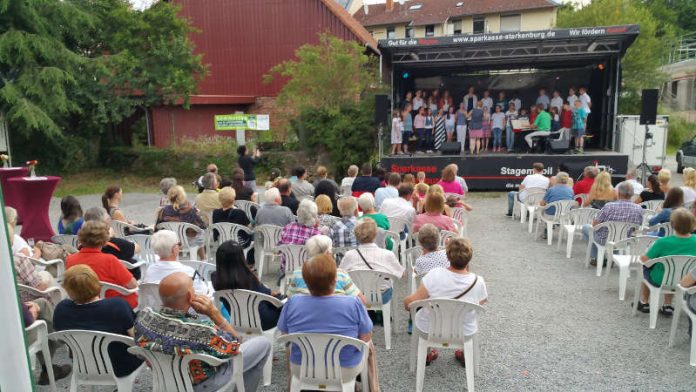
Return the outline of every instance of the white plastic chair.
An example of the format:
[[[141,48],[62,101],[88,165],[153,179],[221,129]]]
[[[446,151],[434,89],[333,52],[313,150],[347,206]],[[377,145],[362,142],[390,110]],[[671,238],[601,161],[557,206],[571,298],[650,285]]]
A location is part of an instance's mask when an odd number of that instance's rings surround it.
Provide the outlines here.
[[[681,312],[684,311],[691,320],[691,329],[690,362],[690,366],[696,366],[696,339],[694,336],[696,333],[696,313],[691,310],[685,300],[685,295],[696,295],[696,285],[685,289],[682,285],[677,285],[675,299],[676,302],[670,330],[669,342],[668,346],[673,348],[676,335],[676,331],[679,323]]]
[[[432,347],[463,350],[465,359],[467,391],[474,392],[475,388],[474,377],[479,371],[479,350],[477,333],[470,335],[465,335],[462,327],[466,318],[477,317],[479,312],[483,312],[484,308],[479,305],[452,299],[425,299],[410,304],[412,320],[416,320],[416,314],[419,308],[428,308],[430,312],[430,331],[420,331],[414,321],[411,342],[410,371],[416,370],[416,392],[422,392],[425,374],[425,365],[428,348]]]
[[[204,281],[209,282],[211,281],[212,272],[216,271],[216,264],[209,263],[209,262],[193,260],[184,260],[179,262],[190,267],[193,268]]]
[[[138,227],[127,223],[115,220],[111,220],[111,228],[113,229],[114,237],[120,238],[124,238],[128,236],[127,231],[132,232],[130,233],[137,232],[141,232],[145,230],[152,232],[151,228]]]
[[[140,246],[140,253],[136,257],[140,260],[144,260],[148,263],[155,263],[158,259],[151,247],[151,235],[139,234],[133,234],[123,238]]]
[[[527,188],[526,191],[526,200],[523,202],[518,200],[519,192],[514,199],[512,219],[515,219],[516,213],[517,211],[520,215],[520,222],[523,223],[526,221],[528,209],[527,208],[527,202],[530,201],[530,196],[532,196],[532,201],[536,203],[542,199],[547,189],[541,188]]]
[[[18,292],[21,294],[24,293],[31,297],[36,298],[47,298],[49,302],[55,305],[62,301],[65,297],[63,293],[60,288],[54,286],[48,288],[44,290],[39,290],[29,286],[17,283]]]
[[[459,233],[446,230],[441,230],[440,233],[439,243],[439,247],[444,247],[448,241],[450,239],[459,237]]]
[[[237,224],[225,222],[212,224],[207,231],[208,235],[206,241],[206,251],[208,260],[211,262],[215,262],[215,252],[218,244],[231,240],[241,243],[240,238],[240,233],[245,233],[250,239],[253,235],[253,230],[245,226]],[[253,242],[249,242],[244,249],[244,254],[246,255],[253,245]],[[218,236],[218,240],[214,240],[216,232]]]
[[[361,362],[358,366],[361,372],[361,380],[364,390],[368,390],[367,386],[369,382],[367,369],[368,343],[361,340],[339,335],[315,333],[296,333],[282,336],[277,339],[280,344],[291,343],[289,350],[299,350],[301,354],[301,362],[299,374],[291,373],[290,392],[299,392],[303,390],[312,390],[354,392],[356,379],[343,380],[339,355],[342,349],[347,346],[353,346],[362,352],[363,357]]]
[[[273,328],[266,331],[262,330],[261,317],[259,311],[259,305],[263,302],[267,302],[279,309],[284,304],[275,297],[252,291],[251,290],[222,290],[214,293],[214,298],[216,306],[218,310],[224,301],[229,305],[230,323],[236,331],[248,337],[262,336],[268,339],[273,345],[277,328]],[[272,353],[263,367],[263,383],[266,387],[271,384],[273,357]]]
[[[108,349],[112,343],[121,343],[130,347],[134,346],[134,341],[131,337],[110,333],[82,330],[65,330],[49,334],[49,339],[62,341],[69,347],[72,354],[72,376],[70,384],[70,392],[76,392],[79,386],[87,385],[92,386],[98,385],[115,386],[119,392],[125,392],[132,391],[134,382],[141,370],[145,367],[145,362],[129,375],[121,378],[115,376]]]
[[[39,259],[30,257],[25,258],[30,261],[33,265],[41,268],[42,270],[46,270],[50,268],[55,268],[55,278],[57,282],[61,282],[65,269],[64,265],[64,261],[60,259],[46,260]]]
[[[351,278],[364,295],[367,301],[365,307],[369,310],[381,310],[383,314],[383,321],[385,337],[385,346],[387,350],[391,350],[391,316],[393,310],[394,324],[398,327],[398,309],[393,309],[392,308],[393,304],[397,303],[396,298],[396,288],[392,287],[392,297],[388,303],[383,303],[381,286],[385,280],[390,280],[393,284],[400,279],[398,276],[384,272],[372,270],[354,270],[348,272]]]
[[[644,207],[645,209],[654,211],[658,211],[662,205],[664,201],[665,200],[648,200],[650,201],[645,201],[640,203],[640,205]]]
[[[332,254],[334,258],[337,262],[337,264],[340,264],[340,262],[347,252],[358,248],[349,246],[347,247],[332,247]]]
[[[404,263],[401,259],[399,249],[400,242],[401,242],[399,234],[393,231],[389,230],[385,230],[381,228],[378,228],[378,233],[377,238],[375,241],[378,246],[383,249],[387,249],[387,240],[391,238],[392,246],[391,252],[393,252],[397,259],[401,261],[402,265]]]
[[[663,237],[667,237],[672,235],[674,234],[674,230],[669,221],[664,223],[662,223],[651,226],[644,230],[644,232],[651,232],[649,233],[655,232],[659,233],[661,231],[664,233]]]
[[[252,213],[252,209],[256,209],[257,212],[261,207],[260,204],[245,200],[235,200],[234,205],[238,208],[244,211],[248,218],[250,222],[254,222],[254,217]]]
[[[559,251],[565,233],[567,235],[566,254],[566,259],[571,257],[573,241],[576,233],[581,235],[582,227],[587,224],[591,225],[596,216],[601,211],[593,208],[578,208],[576,209],[571,209],[566,216],[559,232],[559,235],[557,248]]]
[[[120,260],[119,258],[119,261],[123,266],[129,270],[133,270],[139,268],[141,269],[141,278],[146,275],[145,274],[147,265],[148,264],[146,260],[139,260],[134,263],[128,262],[130,261]]]
[[[159,310],[162,305],[161,299],[159,295],[159,283],[141,283],[138,287],[138,309],[144,309],[148,307],[152,308],[154,310]]]
[[[51,242],[57,244],[62,245],[64,244],[69,245],[77,249],[79,243],[77,235],[63,234],[59,234],[51,237]]]
[[[608,285],[609,277],[613,264],[617,264],[619,271],[619,298],[622,302],[625,298],[626,287],[632,271],[638,271],[639,277],[642,272],[642,263],[640,260],[640,256],[644,255],[650,247],[658,238],[653,236],[638,236],[628,238],[615,243],[610,241],[606,243],[606,251],[608,261],[605,276],[605,289]],[[614,251],[619,251],[619,254],[615,254]]]
[[[643,229],[647,229],[649,225],[649,220],[658,214],[655,210],[645,209],[641,212],[643,213],[643,217],[641,226]]]
[[[545,194],[545,190],[537,191],[532,192],[529,192],[523,204],[524,204],[525,210],[523,212],[526,210],[526,215],[528,215],[528,232],[532,234],[534,221],[536,217],[536,212],[540,207],[540,203],[543,199]],[[524,221],[521,222],[524,223]]]
[[[404,239],[399,241],[399,247],[401,254],[400,260],[403,260],[405,256],[405,250],[413,246],[413,232],[412,223],[408,219],[396,217],[388,217],[390,225],[390,231],[394,232],[399,234],[399,238],[401,238],[401,233],[405,232]]]
[[[459,235],[463,237],[468,237],[468,228],[469,212],[465,208],[461,207],[451,208],[452,219],[459,224]]]
[[[348,196],[352,195],[352,185],[342,185],[341,188],[340,192],[341,196]]]
[[[303,267],[302,265],[307,259],[306,251],[303,245],[286,244],[284,245],[280,245],[276,247],[281,256],[285,261],[285,277],[281,279],[280,290],[281,293],[285,294],[287,286],[290,282],[292,276],[292,272]]]
[[[50,387],[52,391],[57,392],[54,374],[52,360],[48,342],[48,334],[47,325],[44,320],[35,320],[31,325],[25,328],[25,332],[30,342],[28,345],[27,349],[31,362],[31,367],[33,370],[36,366],[36,356],[39,352],[42,355],[48,376]]]
[[[187,234],[187,231],[191,230],[196,232],[196,238],[203,235],[203,241],[205,241],[205,230],[195,225],[183,222],[163,222],[157,225],[157,229],[164,229],[172,231],[176,233],[181,243],[181,253],[191,259],[197,256],[198,247],[190,245],[190,239]]]
[[[107,291],[114,291],[123,296],[128,296],[135,293],[138,293],[138,287],[131,289],[126,288],[122,286],[102,281],[100,281],[101,286],[100,293],[100,298],[102,299],[106,298],[105,295]]]
[[[643,277],[641,279],[637,279],[637,283],[635,291],[633,307],[633,315],[637,315],[637,308],[640,296],[641,283],[645,284],[650,292],[649,304],[650,316],[650,320],[649,329],[655,329],[657,320],[658,310],[661,301],[664,294],[676,294],[676,288],[683,276],[696,266],[696,256],[678,256],[666,256],[649,260],[643,266],[647,268],[659,263],[663,264],[664,268],[663,280],[659,286],[654,286]]]
[[[267,257],[273,260],[277,255],[275,252],[275,248],[280,240],[282,229],[282,227],[271,225],[260,225],[255,227],[255,236],[254,240],[256,264],[259,278],[263,276],[264,268]]]
[[[409,293],[414,293],[417,288],[417,280],[418,276],[415,272],[415,263],[418,257],[422,255],[422,246],[414,246],[406,251],[406,270],[408,274],[409,282]]]
[[[577,200],[578,198],[581,200],[579,206],[580,207],[582,208],[589,197],[589,194],[585,193],[581,194],[578,194],[574,195],[574,200],[578,201]],[[586,207],[584,208],[588,208],[590,207]]]
[[[553,225],[560,225],[564,222],[565,218],[569,211],[577,206],[577,202],[574,200],[559,200],[548,204],[539,208],[535,232],[535,238],[539,238],[539,229],[542,223],[545,223],[547,236],[547,245],[552,245],[553,241]],[[554,215],[549,215],[545,214],[545,211],[552,207],[554,208]],[[559,233],[564,229],[559,229]]]
[[[627,222],[609,221],[596,225],[590,233],[585,260],[585,268],[589,268],[590,264],[591,249],[593,244],[597,247],[596,276],[601,276],[606,250],[605,248],[606,242],[612,242],[616,243],[627,238],[638,230],[640,229],[639,225]],[[607,232],[606,241],[604,245],[601,245],[595,242],[595,233],[603,227]]]

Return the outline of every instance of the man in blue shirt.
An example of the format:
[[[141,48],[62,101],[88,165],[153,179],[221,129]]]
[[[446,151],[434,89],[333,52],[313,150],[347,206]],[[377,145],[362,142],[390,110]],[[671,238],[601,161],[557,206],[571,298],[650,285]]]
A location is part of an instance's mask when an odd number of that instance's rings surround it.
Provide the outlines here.
[[[362,168],[362,176],[356,177],[353,183],[351,191],[353,192],[355,197],[356,197],[363,193],[368,192],[374,194],[376,190],[380,187],[380,182],[378,178],[372,176],[372,167],[370,163],[365,163]],[[357,195],[354,193],[360,193]]]
[[[573,189],[568,185],[569,175],[564,172],[558,172],[555,177],[556,183],[553,187],[548,188],[543,199],[540,204],[541,206],[545,206],[550,203],[562,200],[573,200]],[[544,214],[551,216],[555,215],[555,207],[552,206],[544,209]]]

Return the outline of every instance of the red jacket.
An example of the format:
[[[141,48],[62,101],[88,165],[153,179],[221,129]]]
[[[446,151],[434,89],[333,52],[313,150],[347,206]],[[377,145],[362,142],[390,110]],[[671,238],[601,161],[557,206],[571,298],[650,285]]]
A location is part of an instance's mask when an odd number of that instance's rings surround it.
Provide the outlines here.
[[[572,128],[572,111],[561,110],[560,121],[560,127],[563,128]]]
[[[594,182],[594,178],[592,178],[584,177],[583,179],[576,182],[573,187],[573,191],[575,195],[581,194],[585,194],[589,193],[592,186]]]

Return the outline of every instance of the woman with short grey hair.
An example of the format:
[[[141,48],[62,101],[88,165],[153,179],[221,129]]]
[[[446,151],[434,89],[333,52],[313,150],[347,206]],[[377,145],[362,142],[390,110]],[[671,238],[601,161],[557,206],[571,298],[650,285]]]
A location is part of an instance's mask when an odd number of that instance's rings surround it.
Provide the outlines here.
[[[313,201],[305,199],[299,204],[298,211],[297,222],[292,222],[284,226],[281,232],[280,239],[278,245],[290,244],[299,245],[305,245],[306,241],[312,237],[321,234],[318,228],[318,219],[317,206]],[[285,259],[282,257],[280,271],[285,272]]]
[[[177,185],[177,180],[172,177],[166,177],[161,180],[159,185],[161,191],[163,195],[160,201],[160,207],[170,204],[167,194],[172,187]]]
[[[316,203],[310,200],[306,199],[301,201],[297,211],[297,222],[303,225],[312,227],[317,225],[318,221],[318,209]]]
[[[154,253],[160,257],[160,259],[164,259],[170,257],[173,253],[173,248],[180,243],[177,234],[172,231],[168,230],[161,230],[151,236],[150,246]]]
[[[305,248],[308,258],[311,258],[320,254],[326,253],[331,254],[332,250],[332,242],[331,238],[325,235],[317,235],[307,240],[305,244]]]
[[[431,224],[424,224],[418,233],[418,242],[422,249],[422,254],[416,260],[414,264],[414,270],[417,275],[421,275],[425,274],[431,270],[438,267],[445,268],[449,267],[449,261],[444,250],[438,250],[440,238],[440,233],[437,227]]]

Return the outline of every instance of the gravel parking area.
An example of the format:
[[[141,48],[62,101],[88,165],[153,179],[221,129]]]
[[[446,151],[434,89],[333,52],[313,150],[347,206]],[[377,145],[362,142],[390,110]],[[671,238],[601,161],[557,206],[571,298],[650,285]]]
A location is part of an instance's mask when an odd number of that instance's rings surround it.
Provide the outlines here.
[[[470,219],[469,234],[475,250],[472,270],[486,279],[490,301],[480,319],[481,347],[481,374],[476,380],[477,389],[486,391],[696,391],[696,368],[689,366],[689,344],[686,319],[682,318],[674,348],[667,348],[670,320],[660,315],[655,331],[648,328],[648,315],[642,313],[632,318],[630,308],[635,278],[631,280],[625,301],[618,301],[618,272],[614,270],[606,290],[603,279],[594,276],[594,269],[584,269],[585,242],[576,239],[572,259],[566,259],[563,254],[541,240],[535,240],[520,223],[504,216],[505,194],[472,194],[470,198],[475,210]],[[384,391],[414,390],[416,376],[408,371],[410,336],[406,332],[407,313],[399,306],[399,324],[393,333],[391,350],[385,351],[383,328],[375,327],[373,342],[377,345],[381,386]],[[443,350],[439,359],[426,369],[425,391],[462,390],[465,380],[465,370],[453,360],[453,350]],[[122,208],[128,217],[149,224],[154,222],[154,211],[160,195],[126,194]],[[259,388],[263,391],[286,391],[286,364],[283,352],[276,347],[272,386]],[[135,391],[151,391],[150,376],[145,371],[137,381]],[[399,304],[406,294],[407,284],[404,278],[396,287]],[[84,208],[99,204],[98,196],[80,197]],[[62,349],[55,359],[55,363],[67,363],[66,353]],[[277,266],[263,279],[271,286]],[[59,215],[55,200],[51,210],[53,220]],[[61,379],[60,390],[68,390],[67,382]]]

